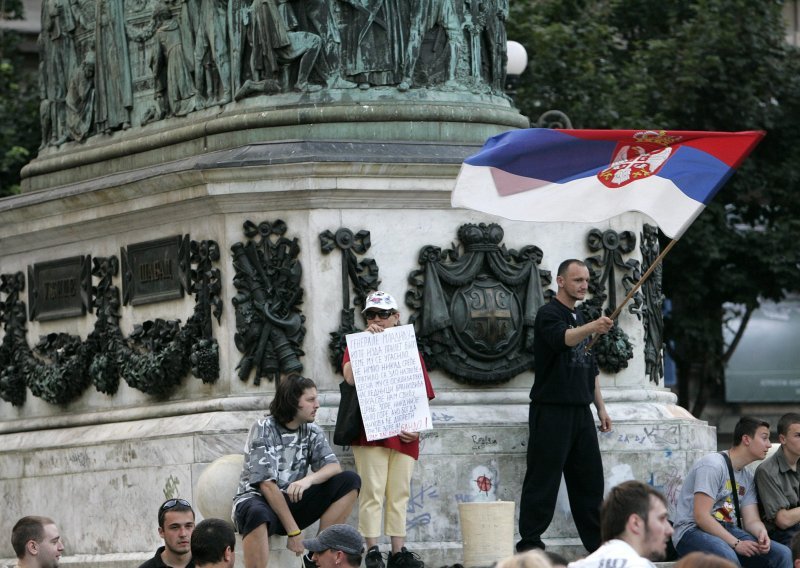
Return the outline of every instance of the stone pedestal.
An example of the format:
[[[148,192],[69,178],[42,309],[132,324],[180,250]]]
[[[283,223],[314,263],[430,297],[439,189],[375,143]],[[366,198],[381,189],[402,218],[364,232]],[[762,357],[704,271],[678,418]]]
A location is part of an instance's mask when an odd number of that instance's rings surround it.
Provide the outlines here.
[[[242,223],[282,220],[300,248],[305,324],[303,372],[317,382],[321,395],[320,425],[332,434],[340,379],[327,359],[330,333],[337,330],[342,303],[341,257],[321,252],[319,234],[344,227],[371,232],[371,247],[366,255],[377,262],[382,288],[404,298],[422,246],[452,247],[460,224],[498,222],[505,231],[503,245],[517,249],[532,243],[545,252],[540,269],[554,271],[563,258],[590,256],[585,237],[594,226],[510,222],[450,207],[450,193],[462,159],[478,150],[486,136],[526,123],[510,108],[440,102],[423,115],[413,99],[398,103],[388,100],[372,105],[339,105],[267,112],[248,108],[193,122],[164,121],[156,127],[91,139],[87,144],[46,155],[29,166],[25,194],[0,201],[0,274],[25,273],[31,264],[80,255],[107,257],[120,254],[120,247],[178,234],[219,243],[223,312],[212,332],[219,344],[220,377],[210,384],[187,375],[168,397],[159,400],[123,383],[112,397],[89,386],[78,399],[64,406],[52,406],[28,392],[22,407],[0,401],[0,491],[5,497],[0,533],[8,535],[16,518],[33,513],[56,518],[67,546],[62,563],[96,567],[133,568],[152,555],[159,543],[155,510],[165,498],[179,496],[200,502],[197,485],[202,469],[222,455],[240,453],[250,424],[266,410],[275,385],[239,380],[235,369],[241,357],[234,340],[234,269],[229,247],[244,240]],[[431,373],[436,395],[431,407],[434,429],[423,434],[420,460],[414,475],[408,513],[408,543],[431,567],[461,560],[458,502],[505,500],[518,502],[525,467],[528,395],[534,376],[528,371],[501,385],[465,386],[439,370]],[[600,436],[607,487],[630,477],[647,481],[674,498],[690,463],[715,447],[713,430],[675,405],[675,397],[644,374],[642,323],[626,311],[620,319],[634,346],[635,356],[623,372],[601,378],[614,429]],[[195,300],[189,295],[179,300],[120,307],[120,326],[125,337],[146,320],[188,318]],[[27,323],[29,345],[43,335],[62,332],[87,337],[97,317],[89,315]],[[572,554],[578,541],[564,494],[545,541]],[[628,213],[596,227],[641,233],[643,218]],[[285,550],[274,552],[275,566],[294,562]],[[0,541],[0,562],[13,556],[7,539]],[[345,468],[354,467],[349,449],[337,448]],[[401,307],[403,323],[413,310]]]

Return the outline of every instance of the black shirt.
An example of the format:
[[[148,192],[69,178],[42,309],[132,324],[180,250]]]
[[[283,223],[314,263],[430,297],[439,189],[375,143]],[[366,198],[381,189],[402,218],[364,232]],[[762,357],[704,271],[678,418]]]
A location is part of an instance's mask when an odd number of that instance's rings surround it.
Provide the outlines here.
[[[160,546],[157,550],[153,558],[141,564],[139,568],[172,568],[164,563],[162,559],[161,555],[165,548],[164,546]],[[186,568],[195,568],[193,560],[190,560]]]
[[[594,402],[595,379],[599,371],[592,354],[584,350],[590,338],[585,339],[573,348],[565,344],[566,329],[578,327],[585,324],[581,313],[570,309],[554,298],[550,303],[543,306],[538,310],[534,326],[534,361],[535,379],[530,395],[533,403],[583,405]]]

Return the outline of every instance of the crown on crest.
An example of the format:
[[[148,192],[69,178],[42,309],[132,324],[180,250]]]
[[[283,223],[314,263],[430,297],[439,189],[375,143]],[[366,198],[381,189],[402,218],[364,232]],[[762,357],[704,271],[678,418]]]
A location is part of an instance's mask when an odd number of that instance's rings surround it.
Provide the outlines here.
[[[669,136],[665,130],[655,131],[649,130],[635,133],[633,137],[637,142],[644,143],[651,143],[665,146],[669,146],[681,140],[682,136]]]

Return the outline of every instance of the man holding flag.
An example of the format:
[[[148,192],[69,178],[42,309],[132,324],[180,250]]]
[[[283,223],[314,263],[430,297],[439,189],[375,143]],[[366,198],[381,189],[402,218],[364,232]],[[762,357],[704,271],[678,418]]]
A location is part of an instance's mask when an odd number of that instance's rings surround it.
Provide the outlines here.
[[[606,410],[599,384],[599,370],[593,355],[586,348],[591,335],[608,333],[614,322],[605,315],[587,324],[575,306],[577,302],[583,300],[588,290],[589,270],[582,261],[571,259],[561,263],[557,275],[558,292],[551,302],[538,310],[534,326],[534,357],[535,381],[531,391],[531,403],[529,413],[529,439],[527,451],[527,470],[521,493],[519,525],[521,539],[517,545],[518,552],[534,548],[544,548],[541,536],[550,524],[555,509],[561,477],[563,473],[576,526],[584,547],[591,553],[600,546],[599,512],[603,497],[604,475],[594,420],[589,405],[595,403],[601,432],[609,432],[611,420]]]
[[[565,261],[558,270],[558,292],[554,300],[538,312],[534,329],[535,375],[529,419],[528,467],[521,496],[519,551],[544,546],[540,536],[551,523],[562,471],[566,480],[572,512],[583,544],[591,552],[599,546],[598,512],[604,480],[594,423],[588,404],[595,402],[602,432],[612,427],[598,386],[597,371],[591,352],[582,345],[590,335],[607,333],[627,300],[631,298],[764,135],[762,131],[722,132],[643,130],[555,130],[538,128],[506,132],[488,139],[482,150],[464,161],[451,197],[451,204],[519,221],[596,223],[630,211],[639,211],[651,217],[671,240],[610,316],[585,325],[573,305],[585,296],[589,271],[578,261]]]

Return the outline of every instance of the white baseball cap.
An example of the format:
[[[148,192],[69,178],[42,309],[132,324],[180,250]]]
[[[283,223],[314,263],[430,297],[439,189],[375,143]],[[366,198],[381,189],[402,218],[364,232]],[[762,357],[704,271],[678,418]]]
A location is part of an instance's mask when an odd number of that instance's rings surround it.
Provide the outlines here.
[[[387,293],[382,291],[374,291],[369,293],[365,301],[365,306],[361,313],[363,313],[370,309],[385,310],[391,310],[398,311],[398,305],[394,297]]]

